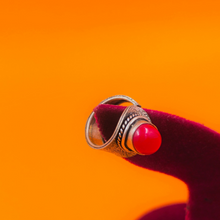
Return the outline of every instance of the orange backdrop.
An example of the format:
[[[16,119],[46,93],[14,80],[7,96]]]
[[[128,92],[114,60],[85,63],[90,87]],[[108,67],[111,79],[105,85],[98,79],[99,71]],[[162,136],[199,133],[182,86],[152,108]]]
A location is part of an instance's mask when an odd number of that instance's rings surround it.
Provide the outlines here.
[[[94,150],[87,146],[84,136],[84,129],[87,118],[93,108],[102,100],[112,95],[123,94],[130,96],[144,107],[172,113],[201,123],[220,132],[219,112],[220,52],[220,2],[213,0],[198,1],[194,0],[174,1],[169,0],[143,1],[106,1],[96,0],[70,1],[66,0],[60,1],[15,1],[1,1],[0,12],[0,219],[5,220],[61,220],[85,219],[104,220],[133,220],[153,208],[168,204],[187,201],[187,188],[181,181],[163,174],[142,169],[130,164],[122,159],[110,154]]]

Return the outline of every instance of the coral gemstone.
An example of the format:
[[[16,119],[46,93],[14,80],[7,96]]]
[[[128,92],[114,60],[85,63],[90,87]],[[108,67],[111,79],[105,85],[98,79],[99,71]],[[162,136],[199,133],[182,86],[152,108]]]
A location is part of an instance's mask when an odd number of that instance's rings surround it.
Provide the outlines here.
[[[134,133],[133,138],[133,145],[136,150],[141,154],[148,155],[155,153],[160,147],[161,143],[161,136],[159,132],[156,128],[149,124],[143,124],[139,126]]]

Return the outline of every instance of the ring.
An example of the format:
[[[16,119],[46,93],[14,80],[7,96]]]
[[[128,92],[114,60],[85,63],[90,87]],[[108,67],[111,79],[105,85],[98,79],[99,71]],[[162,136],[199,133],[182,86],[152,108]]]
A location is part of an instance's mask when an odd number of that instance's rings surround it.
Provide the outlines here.
[[[100,132],[94,116],[95,113],[93,111],[86,122],[85,133],[86,140],[89,146],[96,149],[107,151],[113,153],[118,156],[126,158],[134,156],[138,154],[141,155],[149,155],[156,152],[159,148],[161,144],[161,136],[156,126],[152,123],[150,118],[146,111],[144,111],[138,103],[130,97],[122,95],[118,95],[107,98],[99,104],[104,104],[119,105],[126,102],[133,104],[127,107],[126,107],[121,116],[112,135],[109,140],[105,141]]]

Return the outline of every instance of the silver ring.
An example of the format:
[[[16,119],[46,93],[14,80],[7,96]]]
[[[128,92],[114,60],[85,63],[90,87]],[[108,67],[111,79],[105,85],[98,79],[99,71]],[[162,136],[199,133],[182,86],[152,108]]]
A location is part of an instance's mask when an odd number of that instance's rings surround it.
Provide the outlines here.
[[[126,102],[133,104],[125,108],[121,116],[111,137],[106,142],[103,138],[100,132],[98,127],[94,116],[94,112],[92,112],[88,119],[86,124],[85,131],[86,140],[89,146],[95,149],[104,150],[115,154],[118,156],[128,158],[126,157],[131,157],[137,154],[140,154],[135,148],[132,141],[133,135],[135,131],[140,125],[145,124],[150,124],[156,127],[152,123],[150,118],[147,114],[136,101],[127,96],[121,95],[117,95],[106,99],[99,104],[106,104],[119,105]]]

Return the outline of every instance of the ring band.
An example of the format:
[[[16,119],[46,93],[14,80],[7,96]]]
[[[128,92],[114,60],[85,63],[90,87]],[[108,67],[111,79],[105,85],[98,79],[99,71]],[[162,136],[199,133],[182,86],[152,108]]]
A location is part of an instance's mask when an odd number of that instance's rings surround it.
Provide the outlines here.
[[[119,105],[126,102],[133,104],[125,108],[121,116],[111,137],[106,142],[103,138],[100,132],[94,116],[95,112],[92,112],[88,119],[86,124],[85,131],[86,140],[89,146],[96,149],[107,151],[113,153],[118,156],[126,158],[131,157],[137,154],[142,154],[135,149],[133,142],[133,136],[135,132],[138,127],[144,124],[149,124],[156,128],[152,123],[150,118],[148,115],[135,100],[127,96],[122,95],[118,95],[106,99],[99,104],[104,104]]]

